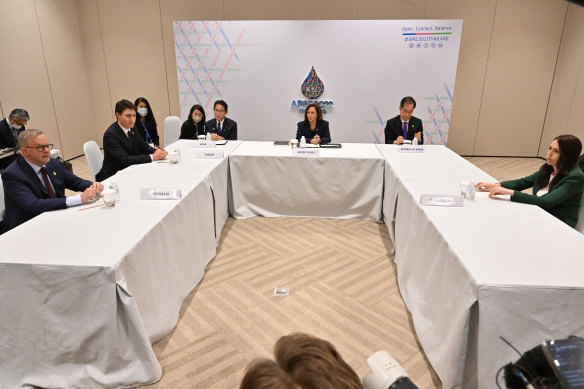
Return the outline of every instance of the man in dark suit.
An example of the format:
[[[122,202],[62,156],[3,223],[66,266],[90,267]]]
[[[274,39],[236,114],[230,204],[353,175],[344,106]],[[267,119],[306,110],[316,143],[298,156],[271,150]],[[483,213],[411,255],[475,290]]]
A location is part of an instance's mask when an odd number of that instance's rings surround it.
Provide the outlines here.
[[[18,134],[25,130],[25,126],[30,117],[27,111],[23,109],[14,109],[9,115],[8,117],[0,121],[0,149],[17,147],[18,141]],[[17,155],[13,155],[11,156],[0,159],[0,171],[6,169],[11,163],[17,159]]]
[[[78,177],[66,170],[55,160],[50,158],[50,151],[53,145],[48,143],[48,137],[40,130],[26,130],[19,135],[19,145],[21,153],[17,160],[2,173],[5,201],[5,213],[0,228],[0,233],[5,232],[27,221],[44,212],[70,207],[91,201],[103,190],[103,185],[98,182],[93,183]],[[66,197],[64,193],[66,188],[74,191],[83,192],[77,195]]]
[[[149,163],[155,160],[161,160],[167,157],[167,152],[162,148],[152,147],[147,144],[142,137],[137,134],[133,128],[136,121],[136,107],[129,101],[124,99],[117,102],[115,108],[116,121],[105,131],[103,138],[104,158],[102,167],[96,178],[100,181],[107,179],[126,167],[136,164]]]
[[[421,120],[413,116],[412,115],[416,106],[416,102],[412,97],[408,96],[401,100],[399,108],[400,114],[392,119],[388,120],[384,131],[386,144],[400,144],[404,143],[404,140],[413,140],[415,136],[418,140],[418,144],[423,144],[423,125]]]
[[[224,140],[237,140],[237,122],[225,117],[228,112],[228,107],[226,102],[222,100],[217,100],[214,104],[214,114],[215,118],[206,123],[207,131],[211,133],[211,140],[215,141]]]

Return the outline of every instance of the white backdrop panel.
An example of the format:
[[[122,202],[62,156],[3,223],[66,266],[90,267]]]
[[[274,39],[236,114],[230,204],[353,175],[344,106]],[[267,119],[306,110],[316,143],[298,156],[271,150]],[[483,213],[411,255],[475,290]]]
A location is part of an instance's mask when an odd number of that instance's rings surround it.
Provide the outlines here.
[[[330,122],[332,142],[384,142],[383,129],[387,120],[398,114],[399,102],[403,96],[411,95],[418,101],[414,115],[423,120],[426,144],[446,144],[450,119],[462,25],[462,20],[402,20],[322,21],[186,21],[174,22],[176,59],[182,120],[185,120],[192,105],[199,104],[203,106],[209,119],[213,117],[213,101],[223,98],[229,105],[229,116],[238,122],[239,140],[284,140],[294,137],[297,122],[303,119],[303,114],[290,106],[294,100],[309,100],[301,94],[301,85],[313,66],[324,85],[324,91],[317,101],[333,101],[333,107],[323,116]]]

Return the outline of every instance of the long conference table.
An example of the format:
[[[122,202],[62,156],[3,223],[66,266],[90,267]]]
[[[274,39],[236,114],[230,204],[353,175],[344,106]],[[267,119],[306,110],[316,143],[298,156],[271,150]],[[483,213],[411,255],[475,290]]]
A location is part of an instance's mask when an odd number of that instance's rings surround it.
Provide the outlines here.
[[[521,350],[529,350],[544,339],[584,333],[582,262],[579,253],[584,252],[584,237],[538,207],[479,197],[460,208],[420,206],[420,194],[459,194],[459,181],[494,180],[485,173],[443,146],[426,146],[423,154],[400,153],[394,145],[344,144],[342,149],[321,149],[319,156],[293,156],[291,149],[268,142],[230,142],[214,149],[224,151],[221,159],[204,159],[190,141],[178,141],[167,148],[181,150],[180,164],[154,163],[128,167],[104,183],[116,182],[120,188],[121,201],[113,208],[83,206],[43,214],[0,237],[0,387],[120,388],[152,383],[161,378],[161,368],[150,346],[175,328],[181,303],[202,278],[206,265],[214,258],[219,237],[229,213],[240,218],[255,216],[307,216],[348,218],[386,222],[395,246],[399,285],[425,353],[441,379],[444,388],[493,387],[497,368],[519,357],[498,338],[503,336]],[[174,188],[182,191],[181,200],[141,200],[142,188]]]

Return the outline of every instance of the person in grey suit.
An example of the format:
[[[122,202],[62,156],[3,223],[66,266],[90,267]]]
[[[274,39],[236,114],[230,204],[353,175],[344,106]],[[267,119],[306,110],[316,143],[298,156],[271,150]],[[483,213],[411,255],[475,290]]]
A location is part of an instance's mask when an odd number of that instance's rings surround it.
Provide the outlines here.
[[[400,103],[399,110],[400,114],[393,118],[388,120],[384,131],[386,144],[403,144],[405,140],[413,140],[415,136],[418,140],[418,144],[423,144],[423,125],[421,119],[412,116],[416,105],[416,103],[413,97],[407,96],[402,99]]]
[[[142,137],[135,132],[134,125],[136,121],[136,107],[129,101],[124,99],[117,102],[115,108],[116,121],[105,131],[103,138],[104,158],[102,168],[96,176],[97,181],[102,181],[114,175],[120,170],[132,165],[152,162],[154,160],[162,160],[167,156],[167,152],[163,148],[153,147],[149,146]]]

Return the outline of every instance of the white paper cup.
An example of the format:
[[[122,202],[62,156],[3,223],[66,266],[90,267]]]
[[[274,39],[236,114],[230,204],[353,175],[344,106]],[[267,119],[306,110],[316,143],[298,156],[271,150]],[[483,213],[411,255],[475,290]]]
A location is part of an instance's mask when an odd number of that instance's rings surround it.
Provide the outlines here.
[[[106,207],[110,208],[115,206],[116,202],[115,194],[109,193],[104,196],[103,200]]]
[[[171,164],[176,164],[179,162],[180,158],[179,154],[175,152],[172,152],[168,154],[169,156],[169,160]]]

